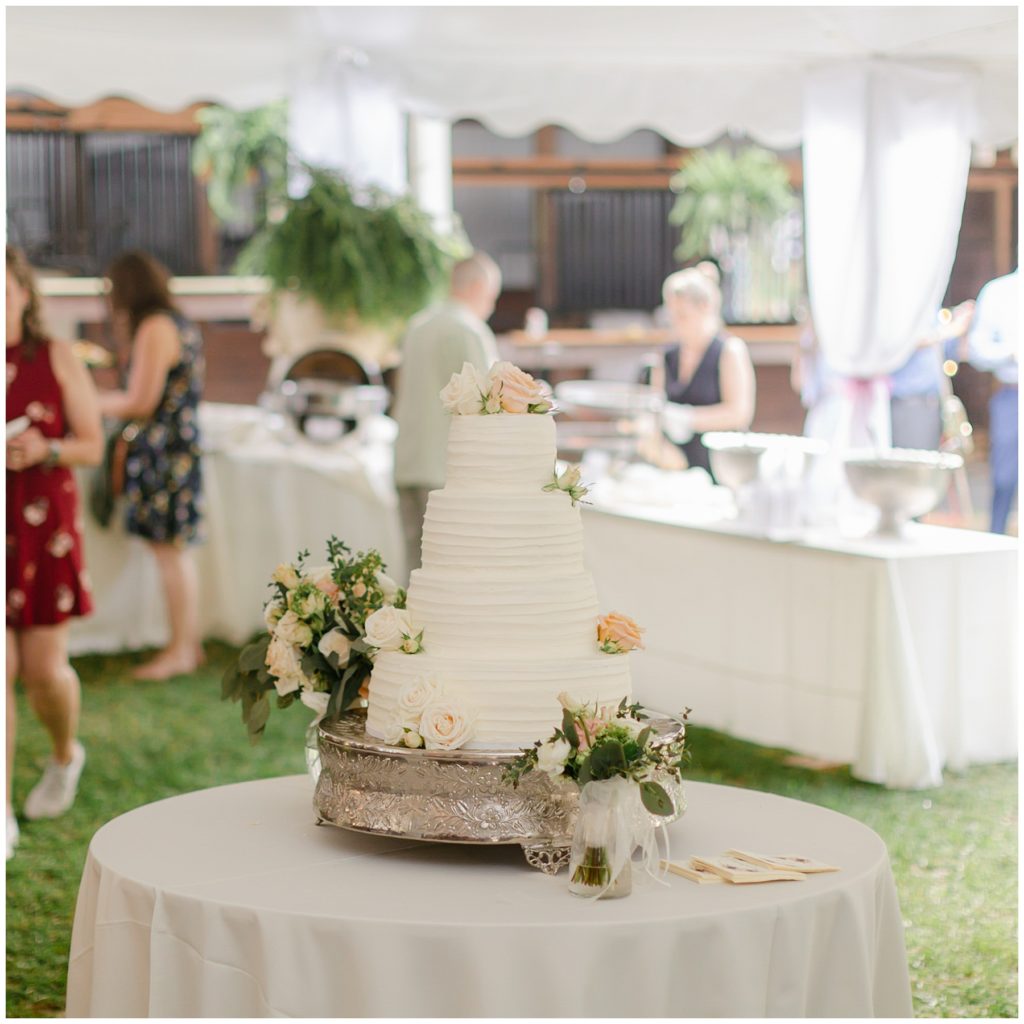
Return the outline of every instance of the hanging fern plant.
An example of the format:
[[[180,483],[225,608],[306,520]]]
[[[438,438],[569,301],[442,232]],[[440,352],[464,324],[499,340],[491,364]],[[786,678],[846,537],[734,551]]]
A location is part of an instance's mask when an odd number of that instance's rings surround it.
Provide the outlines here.
[[[218,216],[230,216],[234,208],[228,200],[255,172],[261,175],[268,204],[259,229],[238,257],[235,272],[269,277],[275,292],[287,291],[315,301],[332,318],[391,328],[429,303],[444,287],[452,261],[470,251],[462,233],[443,238],[410,196],[394,197],[378,188],[355,189],[338,173],[309,166],[289,151],[285,140],[286,110],[280,105],[258,111],[239,113],[211,107],[203,111],[203,125],[194,165],[207,171],[211,207]],[[310,187],[300,198],[287,195],[289,171],[308,177]]]
[[[794,196],[785,167],[773,153],[755,146],[747,146],[734,153],[725,147],[698,151],[686,158],[679,171],[671,180],[670,187],[679,194],[669,214],[669,222],[680,227],[680,242],[675,251],[676,258],[682,262],[705,254],[724,255],[735,236],[748,234],[759,226],[772,224],[786,213],[794,204]]]

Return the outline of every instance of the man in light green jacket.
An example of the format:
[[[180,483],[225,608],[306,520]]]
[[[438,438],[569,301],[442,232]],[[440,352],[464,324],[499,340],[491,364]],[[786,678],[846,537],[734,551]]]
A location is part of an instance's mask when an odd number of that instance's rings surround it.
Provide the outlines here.
[[[485,373],[498,357],[495,337],[485,321],[492,315],[501,287],[501,274],[496,264],[486,253],[478,252],[453,266],[448,299],[418,314],[410,322],[401,341],[402,359],[393,414],[400,427],[395,448],[395,481],[398,492],[409,573],[420,565],[422,525],[429,491],[445,485],[445,459],[450,416],[444,411],[439,395],[453,373],[459,372],[466,361]]]

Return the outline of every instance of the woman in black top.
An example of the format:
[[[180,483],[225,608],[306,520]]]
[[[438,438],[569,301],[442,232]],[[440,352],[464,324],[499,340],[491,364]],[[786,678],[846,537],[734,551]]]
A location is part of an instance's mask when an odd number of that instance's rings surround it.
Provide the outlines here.
[[[662,416],[662,430],[682,451],[690,467],[699,466],[711,473],[709,454],[701,441],[701,435],[708,431],[748,430],[753,418],[756,394],[754,373],[747,347],[740,338],[724,334],[720,317],[721,296],[717,285],[703,269],[690,268],[671,275],[663,284],[663,296],[677,343],[665,353],[665,389],[668,403]]]

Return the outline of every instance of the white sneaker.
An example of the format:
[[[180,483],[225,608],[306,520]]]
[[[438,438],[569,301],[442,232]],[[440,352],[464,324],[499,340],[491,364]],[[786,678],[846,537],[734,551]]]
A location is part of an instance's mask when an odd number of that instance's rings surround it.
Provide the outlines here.
[[[7,850],[6,859],[9,860],[14,856],[16,847],[19,841],[20,835],[19,828],[16,817],[9,810],[7,814],[6,832]]]
[[[73,756],[69,764],[61,765],[52,758],[48,761],[41,779],[28,795],[24,807],[24,816],[30,820],[58,817],[69,809],[73,804],[77,790],[78,782],[85,763],[85,751],[81,744],[75,741],[73,747]]]

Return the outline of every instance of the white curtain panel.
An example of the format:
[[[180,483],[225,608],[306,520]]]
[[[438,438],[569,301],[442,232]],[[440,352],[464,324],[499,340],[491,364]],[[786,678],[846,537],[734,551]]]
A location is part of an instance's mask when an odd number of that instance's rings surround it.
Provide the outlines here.
[[[804,120],[804,195],[807,230],[807,273],[812,312],[819,341],[832,370],[855,378],[872,378],[895,371],[908,359],[918,338],[933,324],[952,269],[966,189],[974,114],[973,81],[967,72],[932,69],[876,60],[811,72],[806,81]]]
[[[305,66],[295,76],[290,90],[288,137],[293,150],[308,163],[341,171],[356,186],[377,185],[394,194],[405,192],[408,183],[406,161],[406,120],[404,110],[391,87],[364,73],[357,54],[335,51]],[[291,182],[291,188],[301,193],[307,186],[303,174]]]

